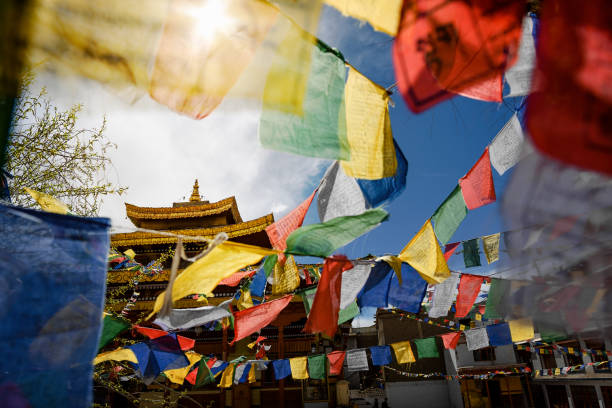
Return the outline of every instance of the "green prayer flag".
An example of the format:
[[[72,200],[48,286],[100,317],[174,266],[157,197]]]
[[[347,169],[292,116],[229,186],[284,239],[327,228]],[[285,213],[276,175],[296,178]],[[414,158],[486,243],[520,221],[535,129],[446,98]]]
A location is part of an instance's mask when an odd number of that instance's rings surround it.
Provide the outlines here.
[[[343,309],[339,310],[338,320],[338,324],[341,324],[349,320],[358,315],[360,311],[355,299],[350,305]],[[310,312],[317,288],[313,287],[305,290],[300,293],[302,297],[306,314],[308,316]]]
[[[105,315],[103,321],[103,326],[102,333],[100,338],[98,350],[100,350],[114,338],[119,334],[124,331],[130,328],[131,324],[127,321],[110,315]]]
[[[302,155],[332,159],[350,160],[350,148],[347,140],[344,94],[346,71],[343,56],[319,41],[313,47],[311,58],[310,72],[304,97],[301,114],[281,111],[282,109],[267,102],[266,92],[276,88],[275,84],[267,82],[264,92],[264,103],[259,125],[259,136],[261,144],[266,148]],[[302,41],[310,40],[297,37]]]
[[[468,210],[459,185],[458,184],[448,197],[444,201],[435,212],[431,218],[434,224],[434,232],[439,241],[443,244],[447,243],[457,229],[467,214]]]
[[[483,316],[486,319],[501,319],[505,317],[500,312],[498,308],[503,298],[509,293],[511,284],[511,280],[500,279],[496,278],[492,278],[488,294],[486,303],[485,312]]]
[[[478,238],[463,242],[463,255],[464,259],[465,267],[470,267],[481,266],[479,251]]]
[[[307,225],[299,228],[292,232],[286,240],[287,246],[286,252],[294,255],[315,256],[324,258],[330,255],[337,249],[347,244],[375,227],[388,218],[388,213],[384,210],[380,208],[367,210],[360,215],[337,217],[323,223]]]
[[[322,355],[308,356],[308,374],[311,379],[325,379],[326,363],[326,354],[320,354]]]
[[[207,365],[208,357],[202,357],[199,363],[198,368],[198,372],[196,377],[196,381],[194,386],[197,388],[215,382],[215,379]]]
[[[266,277],[266,278],[270,276],[274,269],[274,267],[278,260],[278,255],[270,255],[265,258],[263,265],[264,270]]]
[[[438,358],[439,356],[438,350],[435,337],[428,337],[430,338],[419,339],[413,340],[417,348],[418,357],[419,359],[424,358]]]

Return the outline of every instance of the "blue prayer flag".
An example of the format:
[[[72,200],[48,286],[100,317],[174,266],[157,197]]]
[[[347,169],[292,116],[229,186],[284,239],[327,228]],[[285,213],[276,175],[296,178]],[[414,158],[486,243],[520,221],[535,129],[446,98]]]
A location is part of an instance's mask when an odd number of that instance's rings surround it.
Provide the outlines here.
[[[281,359],[279,360],[274,360],[272,363],[274,369],[275,375],[275,379],[278,380],[282,379],[286,377],[291,374],[291,370],[289,360],[287,359]]]
[[[422,300],[425,294],[427,286],[427,282],[420,276],[416,270],[406,263],[402,263],[401,273],[402,275],[402,284],[399,285],[398,277],[394,273],[391,280],[388,299],[388,303],[393,306],[408,312],[418,314],[420,309]]]
[[[387,307],[388,303],[389,286],[392,278],[393,272],[389,264],[383,261],[378,261],[371,270],[370,274],[366,282],[357,297],[359,307]]]
[[[487,334],[489,338],[489,344],[492,346],[501,346],[505,345],[512,344],[511,334],[510,329],[508,323],[500,323],[486,326]]]
[[[249,288],[252,296],[263,297],[266,285],[267,278],[264,267],[262,262],[262,265],[258,271],[254,276]]]
[[[369,348],[370,350],[373,366],[381,366],[391,364],[392,360],[391,350],[389,346],[385,345],[383,346],[373,346]]]

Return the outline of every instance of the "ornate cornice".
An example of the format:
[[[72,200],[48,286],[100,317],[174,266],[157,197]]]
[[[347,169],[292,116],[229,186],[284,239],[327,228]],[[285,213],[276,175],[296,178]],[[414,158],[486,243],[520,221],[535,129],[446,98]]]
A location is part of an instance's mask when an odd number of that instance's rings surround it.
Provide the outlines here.
[[[243,222],[242,221],[237,205],[235,197],[233,196],[213,203],[204,203],[200,205],[195,205],[180,207],[140,207],[129,203],[125,203],[127,216],[133,221],[142,220],[177,219],[204,217],[221,213],[230,210],[234,218],[237,223]]]

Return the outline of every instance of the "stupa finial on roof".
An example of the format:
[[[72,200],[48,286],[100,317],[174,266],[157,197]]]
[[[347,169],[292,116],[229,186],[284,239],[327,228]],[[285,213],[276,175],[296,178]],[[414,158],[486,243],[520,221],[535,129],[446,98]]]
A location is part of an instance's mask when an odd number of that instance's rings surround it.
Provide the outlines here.
[[[189,200],[191,202],[197,202],[201,201],[201,198],[199,192],[199,187],[198,180],[196,179],[194,184],[192,193]]]

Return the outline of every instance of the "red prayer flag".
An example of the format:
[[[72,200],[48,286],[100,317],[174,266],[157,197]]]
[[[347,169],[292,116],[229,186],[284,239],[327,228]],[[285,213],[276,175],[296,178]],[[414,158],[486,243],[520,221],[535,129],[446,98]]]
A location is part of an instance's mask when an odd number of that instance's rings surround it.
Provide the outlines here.
[[[317,190],[316,188],[311,195],[303,202],[284,217],[267,227],[266,232],[273,247],[280,250],[286,250],[286,239],[293,231],[301,226],[312,201]]]
[[[534,88],[540,91],[530,94],[527,106],[527,127],[535,146],[545,154],[566,163],[612,175],[612,130],[609,119],[612,108],[612,68],[612,8],[607,0],[594,0],[586,2],[576,0],[551,0],[543,2],[537,52],[537,67],[534,71]]]
[[[448,262],[449,259],[453,254],[460,244],[460,242],[455,242],[457,243],[451,243],[446,245],[444,249],[444,256],[446,261]]]
[[[321,332],[332,338],[337,329],[340,306],[341,288],[342,272],[351,269],[354,265],[343,255],[335,255],[325,259],[323,270],[308,318],[303,330],[304,332],[313,333]]]
[[[151,339],[155,339],[169,334],[168,332],[162,330],[134,325],[133,327],[140,333]],[[177,335],[177,340],[182,350],[184,351],[192,349],[195,345],[195,341],[196,340]]]
[[[328,354],[327,355],[328,360],[330,365],[330,370],[329,375],[340,375],[342,371],[344,359],[345,359],[346,352],[342,351],[335,351]]]
[[[472,210],[479,207],[496,201],[496,196],[493,181],[488,146],[482,155],[476,163],[465,176],[458,181],[461,188],[464,200],[468,209]]]
[[[188,374],[185,378],[186,381],[193,385],[195,385],[197,377],[198,370],[199,368],[199,364],[196,364],[196,367],[191,371]]]
[[[455,318],[463,318],[469,313],[476,299],[483,281],[483,276],[478,276],[466,274],[462,274],[460,280],[456,302],[456,309]]]
[[[235,286],[239,284],[242,279],[247,276],[250,277],[256,273],[258,271],[252,270],[251,271],[247,271],[237,272],[219,282],[219,284],[217,285]]]
[[[452,333],[448,333],[441,336],[443,340],[444,346],[447,349],[455,349],[457,345],[461,335],[461,332],[450,332]]]
[[[273,322],[281,311],[287,306],[294,295],[290,294],[278,299],[268,302],[240,311],[234,313],[234,338],[231,343],[232,344],[248,336]]]
[[[481,100],[502,101],[502,77],[504,70],[516,59],[521,33],[524,6],[519,2],[496,2],[488,0],[416,0],[411,2],[405,2],[400,28],[393,45],[393,61],[399,88],[409,107],[416,112],[422,111],[439,102],[453,96],[448,91]]]

